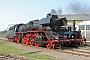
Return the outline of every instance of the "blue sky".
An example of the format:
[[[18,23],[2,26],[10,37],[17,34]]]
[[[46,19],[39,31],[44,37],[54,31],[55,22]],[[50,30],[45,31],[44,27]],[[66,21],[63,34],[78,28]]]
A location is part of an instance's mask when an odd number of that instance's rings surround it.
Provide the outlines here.
[[[59,9],[57,8],[62,7],[63,11],[65,11],[62,13],[66,13],[66,11],[63,10],[68,6],[67,5],[74,1],[75,0],[0,0],[0,31],[5,30],[7,28],[8,24],[24,23],[26,23],[30,21],[30,20],[39,19],[40,19],[46,16],[46,14],[50,12],[52,8],[53,9]],[[79,0],[77,0],[82,2],[82,3],[86,2],[85,3],[89,4],[90,2],[89,0],[81,0],[83,1]],[[68,13],[68,10],[67,11]]]

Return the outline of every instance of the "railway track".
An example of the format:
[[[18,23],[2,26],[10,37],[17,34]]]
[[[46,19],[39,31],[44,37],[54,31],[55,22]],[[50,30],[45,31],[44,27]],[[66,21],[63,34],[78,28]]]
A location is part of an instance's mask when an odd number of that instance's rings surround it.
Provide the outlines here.
[[[70,54],[73,55],[81,56],[85,57],[89,57],[90,59],[90,51],[82,50],[74,49],[72,50],[57,50],[57,52]]]
[[[77,49],[63,49],[65,50],[57,49],[50,49],[39,47],[35,47],[34,45],[34,48],[46,50],[44,51],[50,51],[51,52],[52,51],[57,53],[61,53],[73,55],[84,57],[90,58],[90,51],[89,50]]]
[[[0,52],[0,60],[29,60],[29,59],[22,56],[14,55],[7,54],[3,53]]]
[[[90,58],[90,50],[78,49],[74,48],[72,49],[68,49],[69,47],[65,49],[61,50],[63,49],[49,49],[41,47],[31,46],[32,48],[39,49],[47,51],[52,51],[58,53],[63,53],[73,55],[85,57]],[[4,41],[8,41],[8,40],[0,38],[0,40]],[[25,43],[24,46],[27,46]],[[23,45],[20,43],[19,43],[19,44]],[[29,45],[28,44],[28,46],[29,46]]]
[[[52,52],[50,51],[57,53],[62,53],[67,54],[74,55],[82,57],[90,58],[90,50],[78,49],[74,48],[76,49],[62,49],[64,50],[60,49],[49,49],[41,47],[31,46],[32,48],[39,49],[47,51],[48,51]],[[23,45],[26,46],[28,45]],[[68,46],[68,48],[69,48],[69,47]]]

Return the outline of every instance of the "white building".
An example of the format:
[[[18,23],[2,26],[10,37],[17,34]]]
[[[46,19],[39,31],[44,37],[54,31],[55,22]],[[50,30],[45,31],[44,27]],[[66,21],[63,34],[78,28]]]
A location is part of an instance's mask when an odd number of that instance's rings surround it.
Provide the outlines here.
[[[90,36],[90,14],[70,14],[64,15],[66,14],[62,15],[58,15],[59,18],[63,18],[64,17],[68,20],[73,20],[71,21],[75,20],[78,21],[79,20],[83,20],[83,22],[81,22],[77,25],[74,26],[78,29],[75,30],[81,30],[83,37],[84,35],[87,39],[88,41],[90,39],[89,34]]]

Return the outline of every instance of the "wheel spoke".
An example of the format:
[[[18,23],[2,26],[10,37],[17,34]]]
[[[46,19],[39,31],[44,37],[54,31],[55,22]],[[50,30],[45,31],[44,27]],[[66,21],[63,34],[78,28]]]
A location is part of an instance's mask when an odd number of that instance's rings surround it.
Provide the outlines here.
[[[22,44],[25,44],[25,40],[23,38],[22,40]]]
[[[50,43],[46,44],[46,46],[48,49],[52,49],[50,48],[52,47]]]
[[[36,41],[35,46],[38,47],[39,47],[39,45]]]
[[[30,46],[33,46],[34,44],[31,40],[30,42]]]
[[[29,45],[29,41],[27,39],[26,41],[26,45]]]

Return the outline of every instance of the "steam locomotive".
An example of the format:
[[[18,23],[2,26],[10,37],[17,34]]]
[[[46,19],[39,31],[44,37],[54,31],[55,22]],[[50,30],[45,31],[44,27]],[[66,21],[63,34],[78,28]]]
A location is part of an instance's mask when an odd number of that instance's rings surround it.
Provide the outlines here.
[[[70,26],[69,28],[67,25],[67,19],[65,18],[58,18],[58,16],[56,15],[47,15],[47,17],[43,18],[40,20],[34,20],[29,22],[25,24],[17,24],[13,26],[10,27],[6,34],[6,38],[7,37],[9,41],[20,43],[29,45],[34,46],[38,46],[36,47],[43,46],[44,46],[50,49],[51,48],[62,47],[64,45],[68,45],[66,46],[71,45],[77,45],[79,46],[83,43],[84,39],[82,36],[80,31],[72,31]]]

